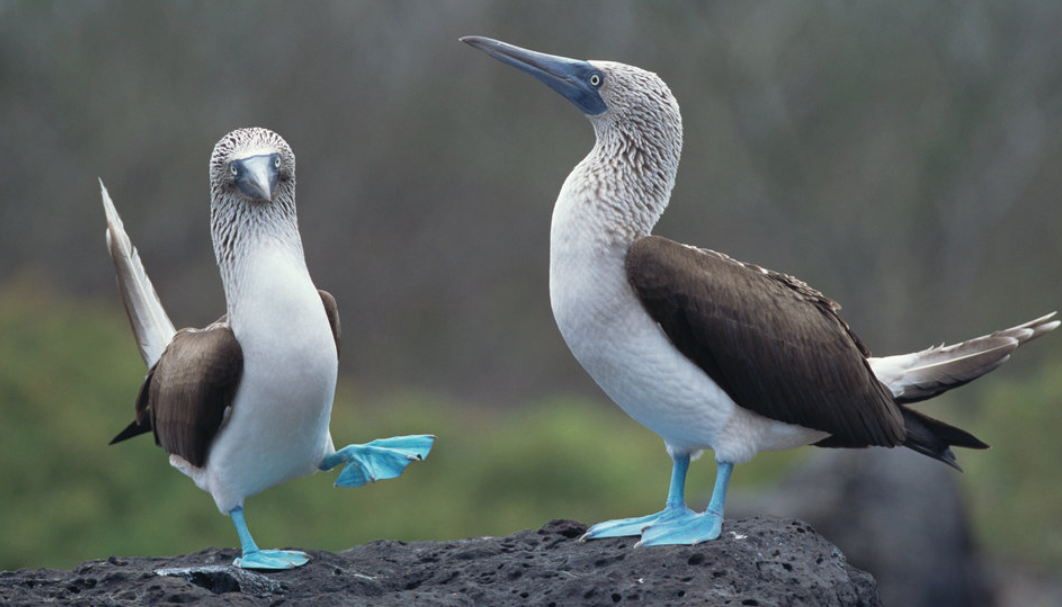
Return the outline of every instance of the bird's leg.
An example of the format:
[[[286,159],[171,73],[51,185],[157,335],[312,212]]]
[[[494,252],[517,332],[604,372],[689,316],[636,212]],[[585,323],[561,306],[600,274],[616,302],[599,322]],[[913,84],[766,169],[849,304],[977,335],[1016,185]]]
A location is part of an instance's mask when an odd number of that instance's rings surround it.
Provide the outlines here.
[[[669,521],[679,521],[698,516],[695,512],[686,507],[684,495],[684,487],[690,461],[690,454],[678,454],[673,456],[673,465],[668,495],[664,510],[655,514],[640,517],[607,521],[593,525],[579,540],[639,535],[647,528]]]
[[[254,541],[247,527],[244,517],[242,506],[238,506],[229,513],[236,527],[241,542],[242,556],[234,560],[233,565],[245,569],[273,570],[290,569],[300,566],[308,562],[309,558],[305,553],[298,551],[270,550],[260,550]]]
[[[319,466],[321,470],[327,471],[341,464],[346,464],[335,482],[335,486],[358,487],[370,482],[398,477],[411,462],[423,460],[429,453],[436,437],[431,435],[413,435],[374,440],[370,443],[349,445],[325,457]]]
[[[691,544],[717,539],[721,533],[724,506],[733,464],[728,462],[717,462],[717,474],[711,499],[706,511],[683,519],[664,521],[653,525],[644,531],[641,541],[636,545]]]

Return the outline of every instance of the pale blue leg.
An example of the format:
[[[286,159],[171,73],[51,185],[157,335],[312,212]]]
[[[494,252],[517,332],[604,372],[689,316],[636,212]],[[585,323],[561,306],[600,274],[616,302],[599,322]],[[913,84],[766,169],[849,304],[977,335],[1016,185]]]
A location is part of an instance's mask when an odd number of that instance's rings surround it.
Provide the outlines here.
[[[684,544],[689,545],[716,539],[721,533],[725,500],[733,465],[728,462],[717,462],[717,472],[715,484],[710,502],[705,512],[681,519],[665,521],[655,524],[646,529],[638,545]]]
[[[641,535],[645,529],[667,521],[678,521],[697,516],[695,512],[686,507],[684,495],[684,487],[690,461],[690,454],[673,455],[673,466],[668,495],[664,510],[655,514],[633,518],[612,520],[599,523],[592,526],[580,539],[582,540],[637,535]]]
[[[399,477],[409,463],[426,459],[436,437],[429,435],[415,435],[373,440],[366,444],[349,445],[326,457],[318,467],[322,470],[327,471],[340,464],[346,464],[335,482],[335,486],[358,487],[371,482]]]
[[[241,543],[242,555],[233,562],[234,566],[246,569],[257,569],[272,570],[291,569],[302,565],[308,562],[309,558],[305,553],[297,551],[269,550],[260,550],[254,541],[247,527],[242,506],[234,509],[229,513],[236,527]]]

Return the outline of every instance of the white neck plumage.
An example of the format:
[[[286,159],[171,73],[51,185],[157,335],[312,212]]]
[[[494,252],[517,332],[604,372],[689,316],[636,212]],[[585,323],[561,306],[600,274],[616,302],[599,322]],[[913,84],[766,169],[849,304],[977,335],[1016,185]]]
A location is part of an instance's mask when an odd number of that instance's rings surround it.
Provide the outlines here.
[[[682,145],[681,118],[676,114],[665,129],[638,128],[639,123],[630,121],[618,124],[606,119],[592,120],[597,136],[595,147],[573,170],[563,185],[554,210],[551,245],[555,255],[575,246],[605,247],[626,249],[635,239],[648,235],[666,208],[675,182]]]
[[[263,258],[262,253],[265,249],[280,254],[293,266],[305,271],[304,255],[293,202],[284,197],[271,202],[254,202],[242,200],[231,200],[217,201],[212,205],[211,224],[215,254],[225,292],[230,319],[241,306],[242,288],[250,265],[261,263],[263,259],[272,264],[276,258],[272,255]]]

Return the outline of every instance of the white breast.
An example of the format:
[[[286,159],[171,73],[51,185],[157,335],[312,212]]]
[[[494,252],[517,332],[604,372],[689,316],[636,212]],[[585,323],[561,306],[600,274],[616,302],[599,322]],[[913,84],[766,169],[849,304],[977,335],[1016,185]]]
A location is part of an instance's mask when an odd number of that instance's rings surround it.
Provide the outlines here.
[[[334,450],[328,428],[337,375],[337,355],[334,339],[320,296],[311,281],[301,256],[267,241],[249,253],[240,275],[239,293],[229,293],[232,329],[243,350],[244,371],[229,419],[214,442],[201,486],[211,492],[222,512],[228,512],[247,497],[279,483],[314,472],[322,458]]]
[[[708,377],[672,346],[657,324],[646,314],[627,284],[619,251],[608,251],[595,258],[576,258],[555,254],[551,266],[551,304],[562,336],[576,358],[604,391],[629,415],[661,436],[673,448],[694,451],[712,446],[731,415],[734,404]]]

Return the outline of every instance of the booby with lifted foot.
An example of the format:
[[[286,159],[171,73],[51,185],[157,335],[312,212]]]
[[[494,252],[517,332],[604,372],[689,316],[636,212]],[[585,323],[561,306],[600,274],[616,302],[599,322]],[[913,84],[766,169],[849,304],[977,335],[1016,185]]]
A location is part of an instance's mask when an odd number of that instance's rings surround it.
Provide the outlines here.
[[[244,519],[244,499],[282,482],[343,465],[335,485],[351,487],[399,476],[409,463],[426,458],[436,437],[421,435],[387,438],[335,450],[329,429],[340,346],[340,324],[335,298],[314,286],[306,267],[295,207],[295,156],[286,142],[277,134],[260,127],[233,131],[218,142],[211,157],[211,232],[227,302],[227,314],[206,328],[175,331],[104,187],[100,186],[107,219],[107,242],[117,271],[119,290],[148,372],[136,401],[136,419],[111,444],[148,432],[170,455],[170,463],[212,495],[220,511],[233,519],[243,550],[233,565],[253,569],[291,569],[309,561],[303,552],[258,549]]]
[[[988,446],[968,433],[907,407],[966,383],[1000,366],[1018,346],[1058,327],[1053,314],[981,338],[904,355],[874,358],[838,314],[839,305],[795,278],[650,234],[669,202],[681,154],[682,124],[678,105],[666,84],[654,73],[615,62],[574,60],[531,51],[487,38],[470,36],[462,41],[538,79],[570,101],[590,119],[596,134],[596,144],[563,184],[553,212],[550,255],[550,297],[556,321],[570,350],[603,390],[633,418],[662,437],[674,462],[665,510],[652,515],[604,522],[591,527],[584,538],[641,535],[640,544],[693,544],[719,537],[731,469],[761,451],[788,449],[810,444],[826,447],[904,446],[958,468],[951,446],[980,449]],[[704,449],[714,449],[717,466],[716,483],[706,512],[694,512],[685,505],[684,488],[688,466]]]

